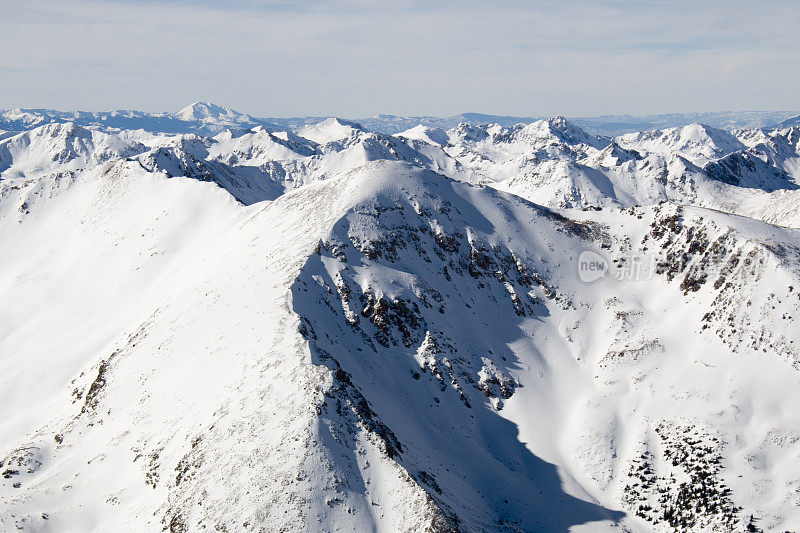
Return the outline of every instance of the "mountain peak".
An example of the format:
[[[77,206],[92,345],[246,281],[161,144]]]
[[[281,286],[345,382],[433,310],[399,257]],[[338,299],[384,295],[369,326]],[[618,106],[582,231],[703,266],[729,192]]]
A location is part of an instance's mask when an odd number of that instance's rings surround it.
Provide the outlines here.
[[[549,119],[536,121],[524,127],[520,131],[527,135],[531,135],[536,138],[543,138],[554,137],[570,145],[584,144],[599,149],[603,148],[608,144],[606,140],[589,134],[585,131],[562,116],[558,115]]]
[[[676,154],[686,157],[694,163],[702,166],[714,159],[722,157],[745,147],[743,143],[729,132],[700,123],[695,123],[678,127],[628,134],[618,137],[617,141],[623,148],[642,148],[650,152],[662,154]]]
[[[571,122],[565,117],[561,115],[557,115],[547,120],[547,123],[552,130],[563,133],[568,133],[572,135],[584,136],[588,135],[583,129]]]
[[[201,120],[239,119],[245,117],[250,118],[246,115],[229,108],[223,107],[213,103],[204,101],[198,101],[182,109],[175,114],[176,117],[183,120]]]
[[[444,130],[419,124],[419,125],[399,133],[396,136],[425,142],[429,144],[441,146],[446,145],[449,139],[447,134]]]
[[[302,127],[297,130],[298,135],[319,144],[325,144],[347,138],[352,136],[359,132],[364,131],[364,128],[358,123],[334,117],[330,117],[316,124],[310,124]]]

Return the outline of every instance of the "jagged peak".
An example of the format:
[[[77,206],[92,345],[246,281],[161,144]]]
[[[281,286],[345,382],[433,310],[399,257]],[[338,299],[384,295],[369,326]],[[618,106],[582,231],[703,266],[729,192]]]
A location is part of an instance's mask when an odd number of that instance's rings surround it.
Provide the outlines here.
[[[479,125],[468,122],[461,122],[449,131],[453,137],[456,137],[466,141],[476,142],[484,139],[488,137],[488,125]]]
[[[561,115],[556,115],[548,120],[549,124],[554,127],[563,128],[571,127],[574,128],[578,128],[575,126],[570,122],[568,120],[565,116]]]
[[[561,115],[558,115],[549,119],[545,119],[533,122],[521,128],[518,134],[524,137],[545,138],[554,137],[563,142],[571,145],[584,144],[599,149],[601,149],[608,144],[608,140],[590,134]]]

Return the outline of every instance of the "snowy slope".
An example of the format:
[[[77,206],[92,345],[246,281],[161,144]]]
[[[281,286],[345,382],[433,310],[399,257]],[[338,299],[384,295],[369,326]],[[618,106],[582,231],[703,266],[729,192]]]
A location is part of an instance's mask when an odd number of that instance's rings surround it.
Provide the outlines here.
[[[266,206],[240,209],[224,192],[211,185],[145,173],[137,164],[122,162],[104,172],[84,176],[55,199],[47,212],[34,212],[4,236],[3,250],[20,249],[14,243],[55,239],[67,246],[39,248],[49,260],[36,272],[42,256],[30,253],[4,266],[4,280],[26,271],[26,275],[4,289],[4,302],[39,287],[44,298],[58,286],[72,287],[55,299],[48,298],[49,313],[38,312],[43,302],[30,298],[5,320],[3,352],[16,355],[4,361],[4,389],[19,391],[3,404],[4,435],[31,435],[9,449],[5,464],[22,461],[29,467],[3,481],[3,528],[17,524],[61,530],[119,526],[134,530],[226,523],[229,527],[313,523],[314,517],[305,500],[336,496],[335,486],[325,491],[327,451],[316,436],[315,409],[333,383],[331,374],[311,364],[290,308],[288,287],[315,243],[314,239],[339,209],[329,186]],[[402,503],[404,515],[414,511],[422,522],[435,512],[424,493],[390,461],[375,451],[376,486],[386,485],[385,514]],[[32,372],[20,365],[50,352],[61,345],[59,362]],[[363,498],[353,498],[348,504],[367,511]],[[62,220],[56,232],[48,221],[51,216]],[[107,318],[108,308],[117,308],[113,321]],[[38,332],[40,342],[30,342],[31,332]],[[375,448],[365,435],[364,450]],[[354,524],[370,519],[359,513]]]
[[[444,130],[437,128],[432,128],[419,124],[419,125],[399,133],[395,136],[408,139],[422,141],[435,146],[443,146],[449,142],[448,134]]]
[[[141,151],[144,147],[137,143],[130,143],[116,136],[89,130],[70,122],[62,124],[49,124],[0,140],[0,172],[7,179],[13,176],[32,176],[54,170],[73,170],[95,165]]]
[[[791,407],[800,400],[800,295],[800,237],[795,177],[787,168],[798,154],[796,129],[738,131],[730,138],[702,126],[621,141],[589,134],[559,116],[522,127],[460,125],[446,132],[421,127],[390,137],[335,118],[289,131],[257,126],[206,136],[128,130],[111,134],[70,124],[40,126],[0,140],[0,441],[0,529],[40,531],[261,530],[363,531],[743,531],[751,524],[768,532],[800,529],[800,415]],[[587,257],[606,266],[595,280],[579,269]],[[223,111],[200,106],[191,115],[201,121]]]
[[[251,123],[255,120],[249,116],[228,108],[223,107],[209,102],[198,101],[186,107],[175,113],[175,117],[185,121],[195,121],[225,123]]]
[[[739,419],[739,408],[727,402],[743,394],[758,405],[782,405],[786,390],[797,390],[798,374],[786,370],[800,363],[793,321],[799,302],[787,287],[797,281],[798,234],[756,224],[744,225],[726,216],[671,207],[615,213],[583,225],[521,202],[461,186],[430,174],[407,183],[400,168],[375,193],[378,172],[373,171],[364,204],[355,208],[320,246],[320,260],[312,257],[294,290],[295,310],[304,317],[304,331],[321,364],[347,372],[400,443],[410,442],[399,461],[433,490],[435,501],[470,525],[492,530],[506,524],[524,530],[560,530],[602,517],[619,518],[616,508],[649,520],[650,527],[629,516],[630,527],[669,529],[681,523],[699,527],[745,527],[748,511],[729,512],[730,506],[746,505],[773,527],[793,522],[781,491],[765,497],[758,482],[740,482],[735,475],[752,467],[740,454],[758,453],[778,459],[799,453],[791,441],[745,436],[731,419]],[[581,285],[571,262],[589,245],[599,250],[609,240],[609,254],[638,254],[654,246],[660,272],[647,280]],[[560,488],[597,508],[561,496],[543,503],[518,497],[538,490],[514,478],[552,479],[546,462],[560,465]],[[760,432],[797,432],[798,417],[762,413],[758,407]],[[489,414],[492,409],[511,422],[533,457],[520,456]],[[670,520],[641,510],[639,505],[666,506],[652,501],[662,495],[676,511]],[[710,475],[706,494],[684,495],[680,483]],[[797,486],[799,471],[781,460],[779,482]],[[730,300],[756,302],[757,311],[728,316]],[[645,484],[636,478],[644,452],[657,475]],[[757,365],[775,366],[777,374],[758,383],[751,382]],[[721,364],[730,380],[725,388],[707,388]],[[671,467],[665,464],[671,453],[687,454],[685,460]],[[789,379],[779,393],[769,384],[780,374]],[[728,457],[725,473],[716,465],[717,457]],[[740,493],[727,494],[728,484],[736,484]],[[763,274],[777,270],[782,273],[766,281]],[[709,450],[694,442],[709,440]],[[480,459],[487,448],[493,459]]]
[[[784,128],[789,127],[795,127],[800,126],[800,115],[793,117],[786,120],[780,123],[779,126]]]
[[[480,126],[462,124],[449,131],[445,149],[471,176],[462,180],[491,185],[541,204],[557,208],[651,205],[663,201],[703,206],[795,227],[800,221],[788,206],[798,200],[798,136],[796,128],[768,130],[736,130],[735,134],[698,124],[667,130],[635,133],[612,139],[590,135],[561,117],[526,125],[507,128],[498,125]]]
[[[712,160],[729,154],[745,146],[733,135],[725,131],[700,124],[692,124],[679,128],[674,128],[629,134],[620,137],[616,140],[622,147],[637,148],[642,148],[651,153],[680,155],[701,166]]]

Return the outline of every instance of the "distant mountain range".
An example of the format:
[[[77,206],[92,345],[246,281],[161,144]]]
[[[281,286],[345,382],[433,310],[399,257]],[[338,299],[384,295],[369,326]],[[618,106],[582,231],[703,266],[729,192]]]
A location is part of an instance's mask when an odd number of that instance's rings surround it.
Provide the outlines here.
[[[121,129],[142,129],[149,132],[213,134],[229,129],[251,128],[257,126],[281,129],[290,129],[319,122],[329,117],[315,116],[283,118],[273,117],[259,118],[208,102],[197,102],[175,113],[150,113],[132,110],[120,110],[104,112],[92,112],[84,111],[66,112],[47,109],[18,109],[0,112],[0,130],[20,131],[48,123],[70,121],[82,126]],[[632,132],[684,126],[693,123],[701,123],[721,129],[756,128],[771,127],[787,121],[800,122],[799,111],[730,111],[720,112],[669,114],[643,116],[621,115],[608,115],[589,117],[571,117],[570,121],[591,133],[614,136]],[[472,113],[464,113],[448,117],[380,115],[351,119],[369,130],[390,134],[398,133],[418,125],[447,130],[461,123],[476,124],[498,124],[502,126],[532,123],[547,116],[509,116]]]
[[[751,111],[733,112],[720,112],[668,114],[641,116],[625,115],[607,115],[588,117],[568,117],[571,122],[590,132],[597,134],[614,136],[632,132],[682,126],[694,123],[702,123],[718,128],[727,129],[771,127],[791,118],[798,120],[798,111]],[[531,123],[547,117],[543,116],[508,116],[473,113],[465,113],[444,118],[426,116],[414,117],[400,117],[389,115],[379,115],[375,117],[356,119],[359,123],[372,130],[393,133],[421,124],[431,127],[448,129],[460,123],[481,124],[498,124],[502,126],[510,126],[521,123]]]

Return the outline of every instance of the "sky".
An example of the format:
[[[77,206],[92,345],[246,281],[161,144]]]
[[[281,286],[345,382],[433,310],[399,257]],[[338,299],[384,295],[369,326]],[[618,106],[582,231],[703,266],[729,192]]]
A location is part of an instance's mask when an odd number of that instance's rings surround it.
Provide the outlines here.
[[[27,2],[0,0],[0,109],[39,107],[67,110],[138,109],[148,111],[175,111],[197,100],[206,100],[257,116],[286,117],[312,115],[363,117],[378,114],[450,116],[464,111],[523,116],[629,114],[739,110],[800,110],[800,0],[700,1],[500,1],[374,0],[272,1],[38,0]]]

